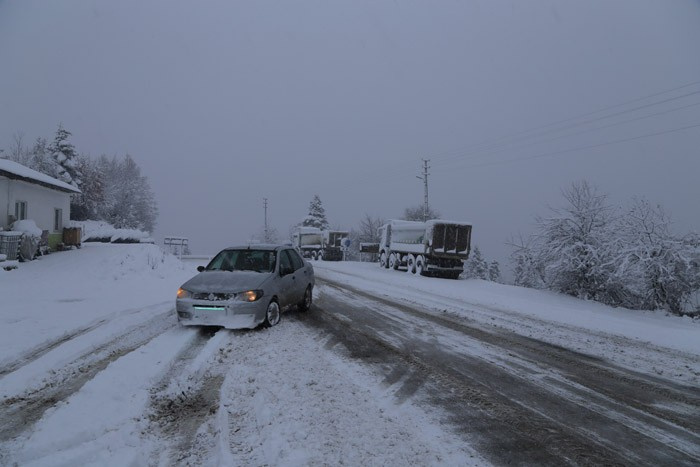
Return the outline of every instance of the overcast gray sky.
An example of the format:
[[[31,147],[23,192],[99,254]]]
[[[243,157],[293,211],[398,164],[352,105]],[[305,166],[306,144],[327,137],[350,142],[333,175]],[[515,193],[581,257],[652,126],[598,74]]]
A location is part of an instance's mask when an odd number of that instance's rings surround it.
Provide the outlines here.
[[[474,239],[489,259],[505,260],[508,250],[503,244],[512,234],[531,231],[534,216],[561,202],[560,189],[585,178],[620,203],[641,195],[668,208],[680,233],[700,229],[700,127],[575,151],[571,149],[700,125],[700,83],[610,110],[608,114],[676,98],[557,134],[546,128],[542,139],[560,139],[524,146],[536,140],[521,140],[494,153],[477,145],[547,124],[700,81],[700,2],[693,0],[607,0],[281,1],[0,0],[0,148],[9,146],[14,132],[21,131],[29,141],[39,136],[52,137],[59,121],[72,132],[76,148],[91,155],[131,153],[150,180],[160,207],[156,238],[167,234],[189,236],[195,252],[214,252],[229,244],[247,240],[263,223],[262,197],[270,198],[269,221],[282,233],[305,215],[313,193],[321,195],[331,224],[351,228],[366,212],[388,218],[400,216],[406,206],[421,204],[420,158],[431,158],[430,203],[447,218],[474,222]],[[597,131],[582,131],[620,123]]]

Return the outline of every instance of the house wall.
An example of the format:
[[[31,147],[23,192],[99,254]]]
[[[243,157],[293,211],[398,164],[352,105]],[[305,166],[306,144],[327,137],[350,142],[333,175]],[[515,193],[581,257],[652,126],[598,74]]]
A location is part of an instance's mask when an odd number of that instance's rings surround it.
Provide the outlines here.
[[[70,215],[70,194],[54,190],[41,186],[17,180],[10,180],[0,176],[0,226],[7,229],[9,225],[9,216],[14,215],[15,201],[25,201],[27,205],[27,219],[34,220],[38,227],[43,230],[47,230],[52,234],[61,232],[61,230],[54,231],[54,209],[63,209],[63,226],[67,225]]]

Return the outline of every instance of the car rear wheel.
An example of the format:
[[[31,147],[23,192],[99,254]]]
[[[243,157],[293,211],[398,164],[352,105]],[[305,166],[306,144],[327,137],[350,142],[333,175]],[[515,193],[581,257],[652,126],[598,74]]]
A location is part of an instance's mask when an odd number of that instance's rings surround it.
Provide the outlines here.
[[[278,303],[275,301],[271,301],[267,308],[266,313],[265,319],[262,324],[266,327],[271,327],[277,325],[280,321],[280,309]]]
[[[309,310],[311,306],[312,302],[312,287],[310,284],[306,289],[303,297],[301,302],[298,305],[298,310],[304,312]]]

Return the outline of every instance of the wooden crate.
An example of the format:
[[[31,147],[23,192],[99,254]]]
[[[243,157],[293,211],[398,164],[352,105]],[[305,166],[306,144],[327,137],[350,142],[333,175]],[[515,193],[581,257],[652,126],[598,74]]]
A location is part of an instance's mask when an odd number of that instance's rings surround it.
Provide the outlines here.
[[[81,243],[81,227],[74,227],[70,228],[63,228],[63,247],[74,246],[80,249]]]

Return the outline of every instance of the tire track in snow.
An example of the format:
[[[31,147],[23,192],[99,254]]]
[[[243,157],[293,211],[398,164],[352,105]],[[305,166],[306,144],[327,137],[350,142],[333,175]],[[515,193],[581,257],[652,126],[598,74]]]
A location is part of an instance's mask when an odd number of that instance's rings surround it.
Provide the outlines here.
[[[99,346],[85,353],[75,360],[57,371],[57,375],[51,378],[41,387],[19,395],[5,398],[0,402],[0,420],[4,420],[0,427],[0,442],[6,442],[29,430],[44,414],[49,409],[78,391],[89,381],[110,364],[125,355],[145,345],[152,340],[175,326],[175,322],[164,324],[164,318],[173,314],[171,310],[155,316],[146,322],[129,327],[125,331]],[[74,338],[89,331],[85,331],[74,336]]]
[[[231,342],[235,333],[248,331],[233,331],[215,328],[199,328],[200,335],[193,345],[180,354],[170,370],[152,390],[150,406],[147,411],[149,423],[148,434],[157,439],[158,450],[151,455],[159,465],[199,465],[205,459],[214,455],[212,451],[216,449],[210,442],[217,437],[199,433],[203,426],[215,424],[220,408],[220,393],[227,369],[231,351]]]
[[[642,463],[655,459],[672,459],[682,465],[699,456],[692,447],[697,435],[663,420],[660,426],[654,426],[654,418],[628,409],[624,416],[633,418],[635,423],[624,424],[623,416],[608,420],[607,413],[597,413],[581,406],[581,402],[566,399],[564,394],[543,393],[542,389],[552,390],[545,379],[523,379],[523,372],[535,370],[541,374],[550,364],[558,365],[565,376],[576,375],[580,366],[595,368],[603,364],[596,359],[550,345],[537,346],[537,341],[501,332],[489,332],[431,314],[336,284],[340,290],[351,290],[346,300],[322,295],[318,303],[338,313],[323,313],[323,318],[333,318],[334,323],[322,318],[322,326],[330,329],[336,340],[352,350],[355,356],[370,362],[388,365],[392,370],[387,373],[388,383],[401,385],[396,397],[411,396],[422,388],[425,394],[431,394],[425,387],[432,386],[432,402],[453,411],[452,422],[469,432],[474,430],[473,425],[481,426],[481,432],[489,433],[484,443],[499,462],[516,460],[497,453],[516,447],[528,456],[528,462],[551,463],[553,459],[575,459],[575,463],[605,462]],[[401,312],[463,334],[468,339],[476,339],[514,356],[525,347],[533,355],[525,355],[523,367],[514,369],[508,357],[499,362],[478,361],[484,356],[457,355],[454,348],[445,348],[428,341],[404,322],[398,322]],[[606,408],[602,412],[620,407],[589,390],[584,398]],[[397,310],[387,315],[363,306],[357,295],[364,297],[365,304],[377,303]],[[633,384],[638,380],[647,385],[655,385],[643,376],[636,375],[625,393],[627,397],[639,388]],[[676,441],[678,450],[668,446],[662,448],[655,439],[663,440],[665,434]],[[641,433],[653,434],[656,428],[663,430],[662,436],[646,438]],[[627,449],[627,438],[637,440],[633,449]],[[552,359],[552,354],[560,356],[567,365]],[[406,365],[396,365],[396,357]],[[661,392],[674,391],[663,386]],[[604,371],[619,371],[605,366]],[[381,349],[394,358],[383,356]],[[353,304],[359,311],[351,311]],[[506,436],[506,442],[497,438]],[[602,385],[606,378],[599,378]],[[689,388],[680,388],[683,393]]]
[[[36,360],[65,343],[88,333],[126,314],[134,314],[171,302],[170,300],[166,302],[162,302],[145,307],[136,308],[113,313],[109,316],[101,319],[87,326],[79,328],[60,337],[43,343],[25,352],[13,361],[0,367],[0,378],[19,369],[20,368]]]
[[[340,291],[346,290],[358,295],[444,327],[460,332],[474,339],[502,349],[504,355],[515,353],[532,364],[556,369],[581,386],[619,402],[673,423],[695,433],[700,432],[700,410],[693,412],[672,410],[676,407],[693,407],[700,408],[700,392],[696,389],[651,376],[639,374],[615,366],[598,358],[553,344],[503,330],[486,330],[457,317],[438,315],[389,299],[380,297],[331,281],[323,281]],[[656,394],[656,399],[650,396],[633,398],[623,396],[629,395],[630,388],[636,388],[639,397],[645,394]]]

